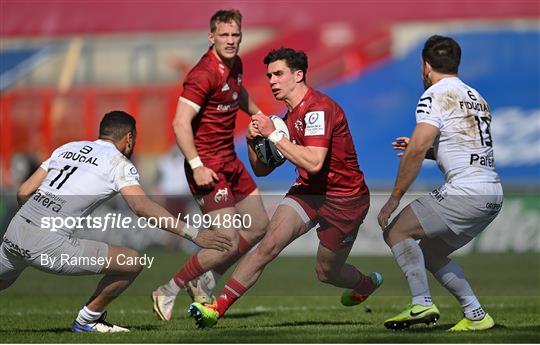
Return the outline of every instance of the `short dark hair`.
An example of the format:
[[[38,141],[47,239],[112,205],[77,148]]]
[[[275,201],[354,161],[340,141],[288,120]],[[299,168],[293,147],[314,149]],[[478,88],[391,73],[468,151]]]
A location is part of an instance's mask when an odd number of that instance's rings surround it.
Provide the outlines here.
[[[273,62],[280,60],[284,60],[289,68],[293,71],[301,70],[303,73],[303,77],[302,81],[305,81],[307,72],[308,64],[308,59],[306,54],[302,51],[295,51],[294,49],[281,47],[281,48],[273,50],[268,53],[264,59],[264,64],[267,65]]]
[[[109,138],[116,141],[122,139],[126,134],[130,132],[134,132],[136,128],[136,120],[129,113],[122,111],[117,110],[106,113],[100,123],[99,132],[99,138]]]
[[[436,35],[429,37],[425,43],[422,52],[422,56],[423,60],[429,63],[436,72],[457,74],[461,56],[461,49],[458,43],[453,38]]]
[[[240,29],[241,29],[242,16],[239,10],[233,9],[226,10],[219,10],[211,17],[210,22],[210,30],[212,33],[216,31],[218,22],[227,23],[232,21],[236,22]]]

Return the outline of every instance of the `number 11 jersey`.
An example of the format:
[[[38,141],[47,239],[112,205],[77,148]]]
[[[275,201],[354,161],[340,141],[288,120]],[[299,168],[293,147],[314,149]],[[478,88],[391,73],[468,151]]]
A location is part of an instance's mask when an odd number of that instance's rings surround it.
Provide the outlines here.
[[[43,227],[43,217],[75,218],[87,216],[102,203],[118,193],[124,187],[139,184],[139,176],[135,167],[112,143],[101,140],[95,141],[81,141],[68,143],[56,149],[48,160],[42,163],[40,167],[48,172],[46,177],[37,190],[28,200],[19,211],[18,214],[38,227]],[[68,236],[76,229],[65,227],[53,230]]]

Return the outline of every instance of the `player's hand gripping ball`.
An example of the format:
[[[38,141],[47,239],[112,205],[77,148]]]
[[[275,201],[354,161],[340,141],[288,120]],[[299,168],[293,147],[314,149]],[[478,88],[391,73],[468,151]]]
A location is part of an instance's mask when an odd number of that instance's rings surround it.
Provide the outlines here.
[[[284,163],[286,159],[273,143],[266,138],[260,137],[255,140],[255,151],[259,160],[269,167],[277,167]],[[284,121],[279,117],[275,115],[270,115],[269,117],[273,121],[275,129],[283,134],[285,138],[289,139],[290,138],[288,129]]]

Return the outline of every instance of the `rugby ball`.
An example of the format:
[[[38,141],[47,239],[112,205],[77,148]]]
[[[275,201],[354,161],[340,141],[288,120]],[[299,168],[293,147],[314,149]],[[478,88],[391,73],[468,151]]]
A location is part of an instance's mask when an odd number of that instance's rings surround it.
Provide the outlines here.
[[[269,167],[276,167],[281,165],[286,159],[273,143],[266,138],[257,138],[255,141],[255,151],[259,160]],[[279,117],[275,115],[270,115],[269,117],[273,122],[276,129],[280,132],[289,140],[289,132],[287,126],[283,120]]]

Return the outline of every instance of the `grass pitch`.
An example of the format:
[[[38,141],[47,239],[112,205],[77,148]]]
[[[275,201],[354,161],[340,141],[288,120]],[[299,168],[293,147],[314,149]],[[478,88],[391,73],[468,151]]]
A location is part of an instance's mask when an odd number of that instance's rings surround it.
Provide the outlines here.
[[[458,302],[430,278],[430,284],[434,299],[441,312],[439,323],[433,327],[417,326],[408,331],[395,332],[384,329],[383,321],[401,310],[410,300],[405,280],[391,257],[353,257],[349,261],[368,273],[376,269],[384,274],[385,282],[379,291],[362,305],[350,308],[342,307],[338,301],[342,290],[317,282],[314,270],[315,257],[280,257],[267,268],[263,276],[251,291],[235,304],[214,329],[196,330],[193,320],[187,316],[186,308],[190,301],[185,293],[177,298],[174,319],[169,322],[160,321],[153,313],[149,295],[156,286],[168,280],[187,256],[181,254],[155,251],[147,254],[155,256],[154,266],[144,271],[130,288],[108,308],[110,322],[131,328],[131,332],[123,334],[72,334],[68,328],[81,306],[92,292],[99,278],[95,276],[81,277],[66,277],[50,275],[28,268],[13,286],[0,294],[0,342],[19,343],[200,343],[387,343],[528,343],[540,341],[540,258],[538,254],[473,255],[457,257],[484,306],[497,323],[495,328],[486,332],[453,334],[445,331],[463,317]],[[220,288],[227,279],[221,279]]]

